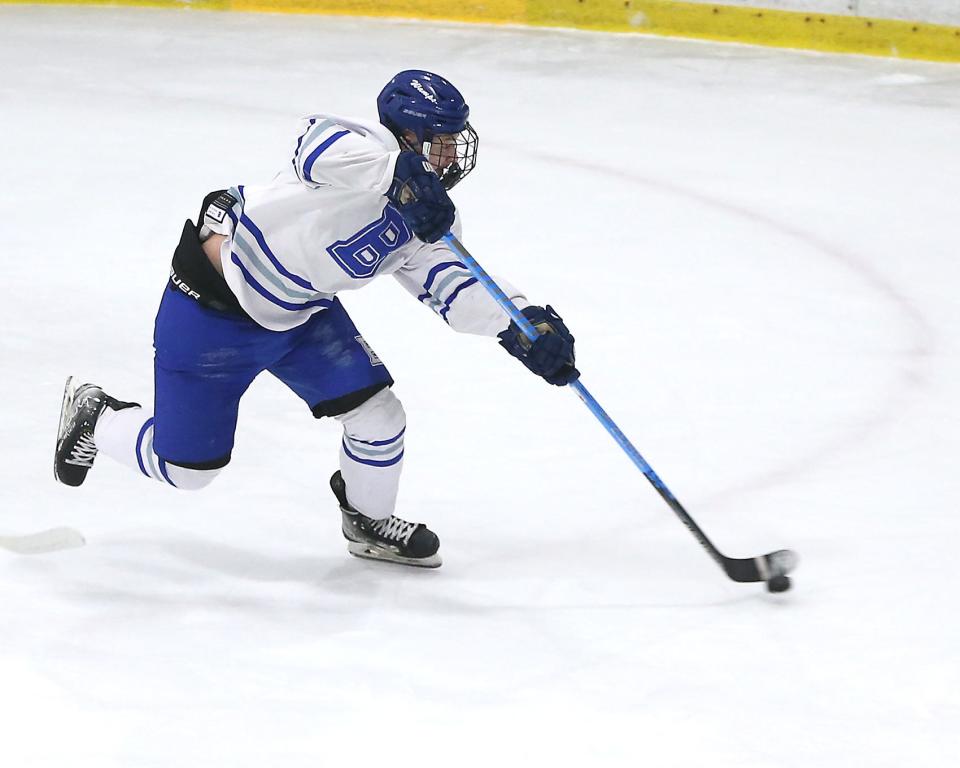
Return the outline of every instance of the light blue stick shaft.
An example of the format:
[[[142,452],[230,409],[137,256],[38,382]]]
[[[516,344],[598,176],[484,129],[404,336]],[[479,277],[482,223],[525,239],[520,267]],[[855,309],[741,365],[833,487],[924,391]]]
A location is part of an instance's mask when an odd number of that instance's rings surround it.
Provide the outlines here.
[[[714,560],[733,581],[746,582],[769,581],[772,577],[783,576],[796,567],[797,557],[793,551],[782,550],[754,558],[728,558],[720,552],[628,439],[578,379],[569,385],[654,487],[668,505]],[[447,232],[442,238],[476,279],[491,295],[532,343],[538,336],[536,329],[477,262],[455,236]]]
[[[568,385],[580,398],[634,463],[668,502],[678,504],[676,498],[620,429],[578,379]],[[442,238],[478,281],[491,295],[530,341],[534,341],[539,335],[534,327],[490,276],[484,270],[454,235],[448,233]]]

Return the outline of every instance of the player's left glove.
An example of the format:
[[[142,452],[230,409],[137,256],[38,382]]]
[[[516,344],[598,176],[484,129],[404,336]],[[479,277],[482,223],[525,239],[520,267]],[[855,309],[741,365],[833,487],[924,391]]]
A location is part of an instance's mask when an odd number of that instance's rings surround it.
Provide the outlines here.
[[[515,323],[511,322],[508,328],[499,334],[500,343],[510,354],[519,359],[533,373],[543,378],[552,385],[563,386],[577,379],[580,374],[575,365],[574,338],[558,314],[549,305],[545,308],[530,305],[521,312],[534,326],[540,335],[532,344]]]
[[[455,208],[437,174],[424,156],[412,151],[402,151],[396,162],[393,183],[386,194],[417,238],[429,243],[439,240],[454,224]]]

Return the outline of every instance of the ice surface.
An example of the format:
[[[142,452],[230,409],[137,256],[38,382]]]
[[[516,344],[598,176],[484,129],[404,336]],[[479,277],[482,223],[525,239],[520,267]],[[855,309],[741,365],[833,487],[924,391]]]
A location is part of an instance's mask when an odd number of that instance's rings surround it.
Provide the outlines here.
[[[13,767],[514,766],[937,766],[956,763],[960,716],[957,590],[960,333],[957,180],[960,176],[960,67],[619,36],[295,17],[136,10],[2,7],[0,11],[0,252],[3,256],[0,535],[73,525],[89,539],[85,549],[31,559],[0,552],[0,764]],[[400,512],[429,522],[442,538],[445,564],[438,572],[415,572],[349,558],[326,482],[336,463],[337,425],[313,420],[299,401],[274,380],[259,379],[243,402],[234,461],[213,486],[198,495],[174,492],[102,459],[80,490],[54,484],[51,458],[63,380],[72,373],[124,398],[151,402],[151,324],[180,228],[209,189],[267,178],[280,166],[294,119],[316,109],[371,115],[376,92],[396,70],[413,66],[443,71],[467,93],[481,140],[479,169],[453,195],[465,218],[464,241],[484,266],[558,308],[577,336],[582,379],[720,547],[734,557],[788,547],[802,554],[793,592],[778,597],[728,581],[574,396],[538,382],[487,339],[457,336],[388,278],[344,299],[361,330],[391,368],[410,420]]]

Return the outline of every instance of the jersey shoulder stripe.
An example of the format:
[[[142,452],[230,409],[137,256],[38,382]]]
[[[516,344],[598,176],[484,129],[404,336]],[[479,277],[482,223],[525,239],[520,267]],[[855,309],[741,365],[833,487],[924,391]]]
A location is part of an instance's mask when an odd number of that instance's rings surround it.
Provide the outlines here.
[[[301,147],[304,139],[311,130],[311,129],[317,122],[316,118],[311,118],[308,123],[302,134],[298,137],[291,161],[294,171],[298,178],[300,178],[300,173],[298,167],[298,160],[300,156]]]
[[[309,118],[303,131],[297,139],[291,162],[296,176],[302,180],[318,183],[311,178],[310,171],[317,158],[330,146],[345,135],[349,134],[350,130],[339,124],[333,119],[320,116]],[[319,146],[315,146],[320,139],[331,130],[335,130],[335,135],[329,136],[321,142]]]
[[[304,180],[316,183],[311,176],[312,168],[318,157],[337,141],[351,133],[349,130],[344,129],[327,138],[308,155],[304,163]]]

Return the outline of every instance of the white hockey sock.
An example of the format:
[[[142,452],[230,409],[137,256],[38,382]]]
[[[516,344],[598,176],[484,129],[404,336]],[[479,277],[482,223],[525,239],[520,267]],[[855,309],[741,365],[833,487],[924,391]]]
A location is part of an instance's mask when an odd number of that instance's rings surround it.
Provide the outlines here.
[[[168,463],[156,455],[153,449],[153,416],[139,407],[114,410],[107,407],[99,418],[94,431],[94,440],[99,452],[157,481],[185,490],[198,490],[208,485],[219,473],[220,469],[200,470],[187,468]]]
[[[366,516],[378,519],[389,517],[395,509],[404,451],[405,414],[399,399],[388,389],[384,389],[353,410],[335,417],[344,426],[344,435],[340,451],[340,467],[350,505]]]

